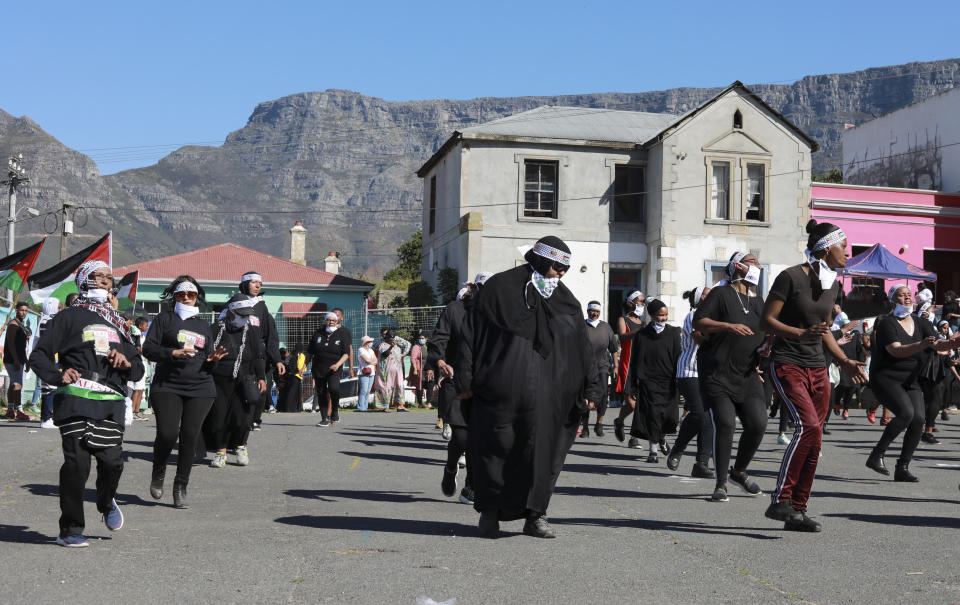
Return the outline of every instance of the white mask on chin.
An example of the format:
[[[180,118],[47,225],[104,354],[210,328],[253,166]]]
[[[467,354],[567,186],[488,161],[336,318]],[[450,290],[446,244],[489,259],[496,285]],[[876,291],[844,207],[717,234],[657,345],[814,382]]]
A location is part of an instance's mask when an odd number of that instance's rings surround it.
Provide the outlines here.
[[[182,320],[186,320],[199,314],[200,310],[197,306],[192,306],[186,305],[180,302],[175,302],[175,312]]]
[[[913,309],[913,306],[907,306],[897,303],[893,311],[893,314],[896,318],[901,319],[911,314]]]
[[[655,332],[659,334],[660,333],[664,330],[666,326],[666,322],[654,322],[653,325]]]
[[[600,321],[600,319],[588,319],[590,318],[586,319],[586,323],[587,323],[593,327],[597,327]]]
[[[759,284],[761,273],[761,268],[756,266],[752,265],[749,266],[746,274],[743,279],[743,281],[755,286]]]
[[[823,290],[829,290],[836,283],[837,277],[837,272],[831,269],[823,259],[814,259],[812,256],[807,260],[812,269],[816,269],[814,263],[818,263],[819,267],[818,277]]]

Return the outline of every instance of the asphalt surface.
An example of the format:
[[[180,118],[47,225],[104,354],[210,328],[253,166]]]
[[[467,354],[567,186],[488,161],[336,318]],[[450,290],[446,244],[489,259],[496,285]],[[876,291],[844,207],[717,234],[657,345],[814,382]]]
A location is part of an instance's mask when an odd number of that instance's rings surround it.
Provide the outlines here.
[[[127,462],[118,496],[126,521],[121,532],[107,532],[93,503],[93,476],[87,484],[87,549],[57,548],[59,433],[32,422],[0,422],[0,553],[0,603],[365,603],[414,604],[419,596],[466,605],[482,603],[744,603],[791,602],[846,603],[878,602],[945,603],[960,601],[960,551],[957,547],[960,415],[941,425],[942,446],[921,446],[911,468],[922,480],[917,484],[895,483],[864,468],[864,460],[881,427],[868,425],[858,410],[849,421],[833,420],[810,503],[810,514],[825,525],[821,534],[794,534],[762,516],[769,498],[748,496],[732,486],[729,503],[709,503],[714,481],[689,479],[692,447],[677,473],[643,461],[646,452],[624,448],[611,434],[577,441],[568,459],[548,515],[559,539],[543,540],[521,535],[521,521],[501,524],[505,534],[497,540],[478,538],[474,509],[442,495],[439,487],[445,450],[431,412],[343,414],[341,424],[318,429],[315,414],[266,415],[263,431],[250,437],[250,466],[195,467],[189,488],[190,510],[172,509],[169,480],[163,500],[153,501],[148,491],[154,422],[136,422],[126,435]],[[782,453],[772,422],[750,473],[766,493],[773,488]],[[892,469],[896,452],[886,458]]]

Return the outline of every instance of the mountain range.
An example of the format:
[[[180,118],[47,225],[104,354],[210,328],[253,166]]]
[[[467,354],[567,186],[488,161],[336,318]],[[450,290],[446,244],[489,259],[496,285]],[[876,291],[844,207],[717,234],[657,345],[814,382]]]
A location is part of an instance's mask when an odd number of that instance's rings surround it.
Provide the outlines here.
[[[228,135],[222,146],[186,146],[178,149],[151,166],[103,176],[92,158],[67,147],[27,116],[15,117],[0,109],[0,154],[22,153],[31,182],[19,191],[19,204],[52,213],[68,202],[73,205],[76,236],[68,238],[69,252],[77,250],[111,228],[114,233],[114,261],[117,265],[169,255],[230,241],[284,258],[289,254],[289,228],[300,219],[308,230],[307,263],[319,267],[329,251],[341,252],[344,273],[375,280],[396,263],[395,248],[421,224],[422,187],[414,172],[456,130],[545,105],[574,106],[682,114],[714,96],[721,88],[676,88],[665,91],[393,102],[345,90],[297,93],[257,105],[244,127]],[[791,84],[747,84],[760,97],[820,143],[821,149],[813,155],[814,172],[823,172],[841,165],[841,134],[845,124],[857,124],[960,84],[960,58],[875,68],[849,73],[808,76]],[[55,216],[43,216],[18,223],[18,248],[46,233],[60,233]],[[38,266],[44,268],[58,259],[59,237],[52,237]]]

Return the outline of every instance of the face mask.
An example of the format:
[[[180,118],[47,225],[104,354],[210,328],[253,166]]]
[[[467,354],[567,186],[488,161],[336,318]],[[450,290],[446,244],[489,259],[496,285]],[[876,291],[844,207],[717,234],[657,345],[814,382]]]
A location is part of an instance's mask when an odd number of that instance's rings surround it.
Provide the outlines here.
[[[823,259],[817,260],[811,258],[807,263],[814,269],[814,262],[819,263],[819,271],[818,275],[821,286],[823,290],[828,290],[836,283],[837,273],[831,269],[829,267]]]
[[[185,320],[198,315],[200,311],[198,307],[194,306],[189,306],[179,302],[175,302],[175,311],[178,316],[183,320]]]
[[[636,317],[642,317],[644,311],[644,307],[642,303],[641,303],[634,308],[633,313]]]
[[[598,317],[598,319],[590,319],[588,318],[585,322],[593,327],[597,327],[600,321]]]
[[[423,345],[427,344],[426,343],[426,339],[424,338],[420,338],[422,339],[418,339],[418,344]]]
[[[93,289],[88,289],[86,292],[85,297],[89,299],[102,302],[107,300],[108,296],[108,291],[104,289],[95,288]]]
[[[912,310],[912,306],[907,306],[897,303],[895,308],[893,311],[893,315],[899,319],[901,319],[911,314]]]
[[[755,286],[759,284],[761,273],[760,267],[755,266],[751,265],[748,269],[746,274],[742,280],[746,282]]]
[[[337,329],[336,326],[326,326],[325,329],[328,334],[333,332]]]
[[[531,277],[531,282],[537,290],[544,298],[548,299],[552,294],[559,284],[560,277],[546,277],[534,270]]]
[[[660,333],[664,330],[666,326],[666,322],[654,322],[653,324],[655,332],[659,334]]]
[[[243,328],[247,323],[247,317],[235,315],[233,318],[227,318],[227,325],[234,330],[238,330]]]

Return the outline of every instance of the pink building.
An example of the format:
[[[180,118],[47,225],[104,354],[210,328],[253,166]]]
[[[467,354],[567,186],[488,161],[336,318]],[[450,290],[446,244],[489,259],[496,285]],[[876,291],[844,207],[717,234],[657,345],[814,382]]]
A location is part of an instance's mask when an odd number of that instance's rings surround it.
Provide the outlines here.
[[[905,261],[937,273],[936,295],[938,304],[943,302],[943,292],[950,290],[960,293],[960,194],[949,194],[926,190],[812,183],[811,198],[811,217],[840,226],[846,233],[854,255],[861,253],[878,242]]]

